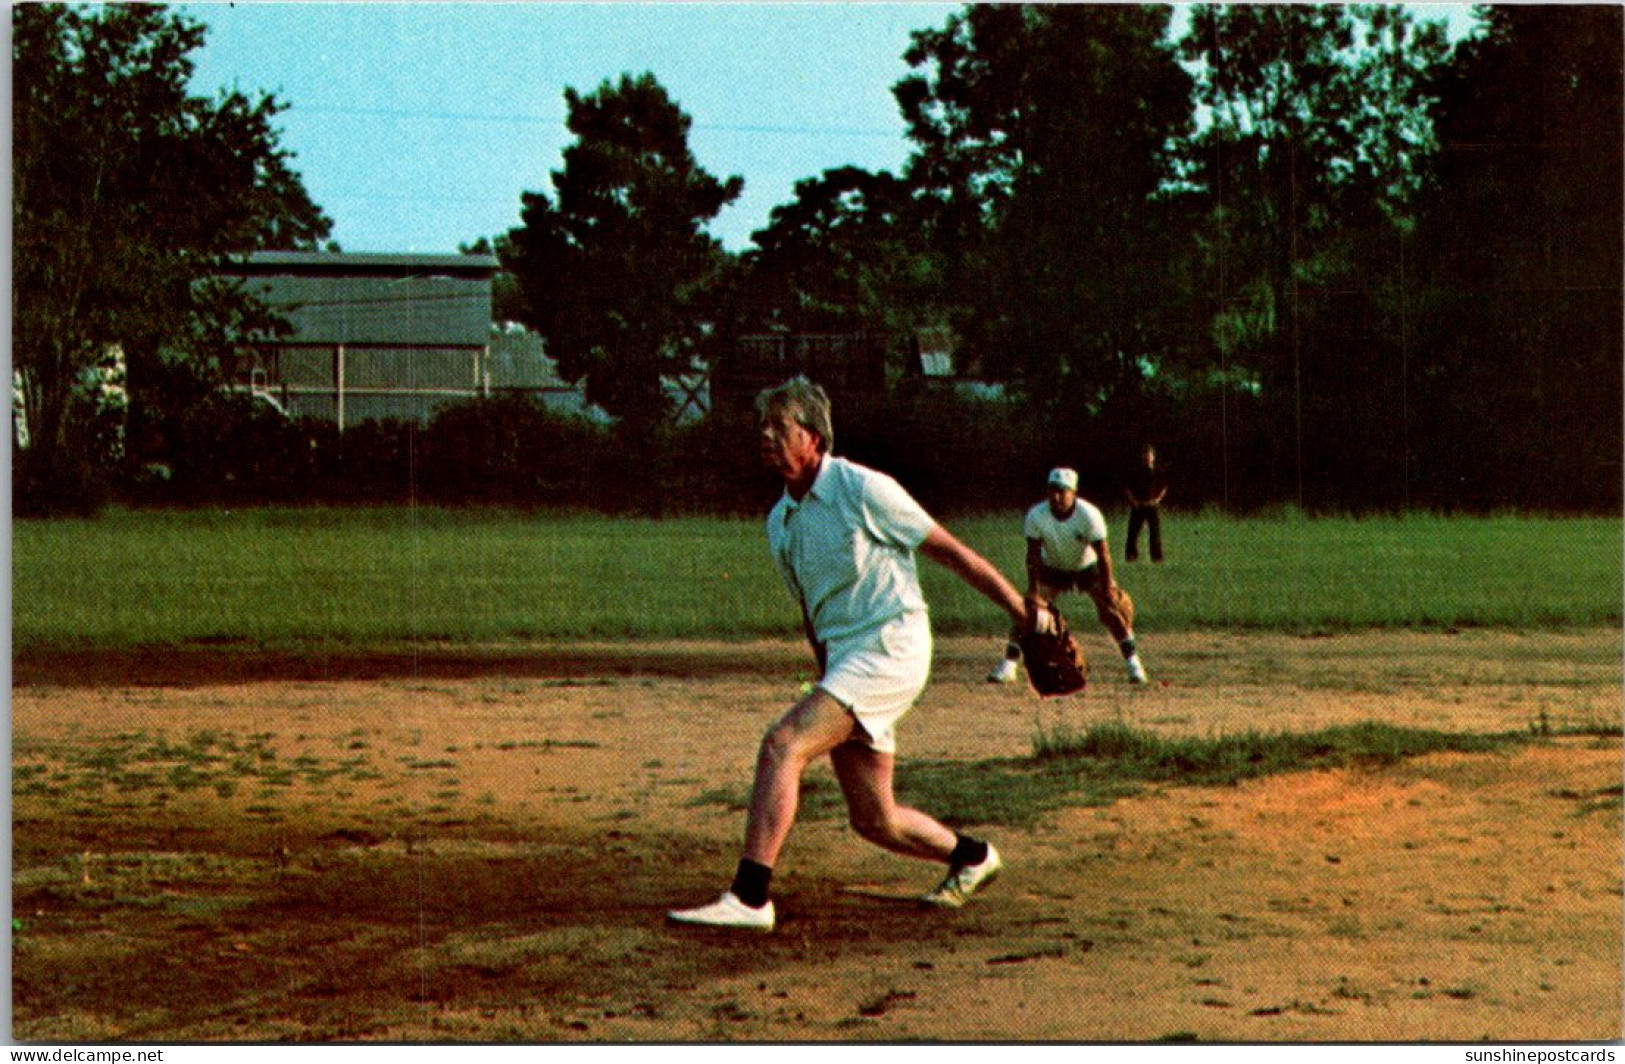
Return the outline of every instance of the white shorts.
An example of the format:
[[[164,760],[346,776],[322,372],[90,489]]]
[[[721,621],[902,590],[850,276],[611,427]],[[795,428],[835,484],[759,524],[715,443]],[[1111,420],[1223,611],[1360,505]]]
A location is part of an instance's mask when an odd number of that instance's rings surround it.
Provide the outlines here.
[[[929,676],[932,653],[932,638],[927,614],[923,612],[905,613],[872,632],[829,644],[827,666],[819,686],[854,714],[869,748],[882,753],[895,753],[895,726],[921,695]]]

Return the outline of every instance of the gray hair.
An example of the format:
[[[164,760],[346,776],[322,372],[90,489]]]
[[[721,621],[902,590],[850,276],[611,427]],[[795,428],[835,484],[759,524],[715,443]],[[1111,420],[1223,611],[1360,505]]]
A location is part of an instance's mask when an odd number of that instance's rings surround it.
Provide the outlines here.
[[[755,409],[759,419],[782,414],[817,435],[821,442],[820,453],[828,453],[834,448],[829,397],[823,388],[801,374],[777,386],[762,391],[755,399]]]

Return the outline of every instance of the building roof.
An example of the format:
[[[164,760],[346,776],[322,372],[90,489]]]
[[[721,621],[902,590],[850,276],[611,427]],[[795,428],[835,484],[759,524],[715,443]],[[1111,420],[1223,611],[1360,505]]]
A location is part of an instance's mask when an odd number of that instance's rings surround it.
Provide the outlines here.
[[[286,317],[294,325],[294,334],[277,339],[279,344],[360,345],[407,347],[484,347],[490,339],[492,278],[499,262],[490,255],[366,254],[264,251],[242,255],[226,273],[242,280],[244,288]]]
[[[246,274],[279,273],[404,274],[431,272],[437,274],[489,276],[495,273],[500,264],[496,256],[484,254],[348,253],[344,252],[254,251],[234,258],[241,272]]]

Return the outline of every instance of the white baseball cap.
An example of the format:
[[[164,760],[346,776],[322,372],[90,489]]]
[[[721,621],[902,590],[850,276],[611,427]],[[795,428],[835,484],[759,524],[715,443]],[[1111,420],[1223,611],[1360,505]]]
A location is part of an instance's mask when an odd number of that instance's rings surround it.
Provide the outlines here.
[[[1058,487],[1071,491],[1077,491],[1078,475],[1074,469],[1059,467],[1051,470],[1048,477],[1048,484],[1053,487]]]

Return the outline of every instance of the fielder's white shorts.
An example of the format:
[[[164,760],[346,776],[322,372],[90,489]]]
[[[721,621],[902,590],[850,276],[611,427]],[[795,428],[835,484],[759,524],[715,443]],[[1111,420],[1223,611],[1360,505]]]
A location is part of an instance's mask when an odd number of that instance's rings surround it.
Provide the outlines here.
[[[932,655],[932,639],[927,613],[917,611],[903,614],[872,632],[829,643],[826,669],[819,686],[852,712],[860,725],[861,736],[872,750],[883,753],[895,753],[895,726],[916,701],[928,680]]]

